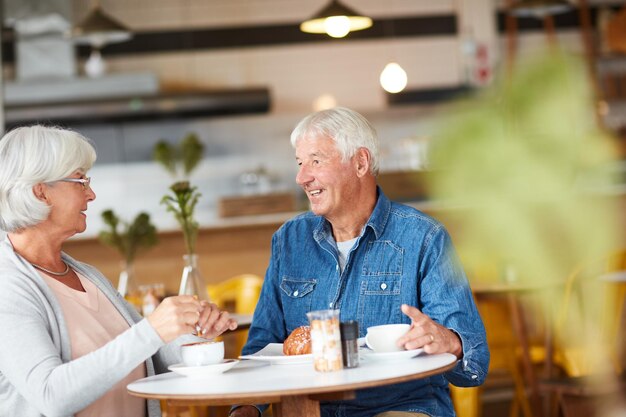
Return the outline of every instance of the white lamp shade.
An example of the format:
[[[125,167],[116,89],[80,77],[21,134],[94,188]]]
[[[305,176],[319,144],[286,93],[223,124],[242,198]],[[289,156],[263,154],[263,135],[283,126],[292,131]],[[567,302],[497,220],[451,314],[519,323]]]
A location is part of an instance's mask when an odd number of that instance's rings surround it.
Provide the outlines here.
[[[408,80],[407,75],[404,69],[397,63],[391,62],[386,65],[380,76],[380,84],[384,90],[390,93],[397,93],[401,91],[406,87]]]

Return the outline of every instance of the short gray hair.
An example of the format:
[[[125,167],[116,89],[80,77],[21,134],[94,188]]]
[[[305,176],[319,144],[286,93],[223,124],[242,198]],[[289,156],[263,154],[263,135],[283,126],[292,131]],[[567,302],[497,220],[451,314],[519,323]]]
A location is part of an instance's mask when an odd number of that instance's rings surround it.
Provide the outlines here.
[[[291,143],[294,148],[300,139],[321,135],[326,136],[334,140],[345,162],[355,155],[359,148],[367,148],[371,156],[370,172],[374,175],[378,175],[379,165],[379,147],[377,134],[375,130],[365,117],[353,110],[342,107],[337,107],[325,110],[310,114],[300,121],[291,134]]]
[[[10,233],[35,225],[48,218],[50,207],[35,196],[33,188],[36,184],[56,181],[71,175],[76,171],[87,172],[93,165],[96,159],[95,149],[88,139],[76,132],[59,128],[36,125],[32,126],[16,128],[5,135],[0,141],[0,229]]]

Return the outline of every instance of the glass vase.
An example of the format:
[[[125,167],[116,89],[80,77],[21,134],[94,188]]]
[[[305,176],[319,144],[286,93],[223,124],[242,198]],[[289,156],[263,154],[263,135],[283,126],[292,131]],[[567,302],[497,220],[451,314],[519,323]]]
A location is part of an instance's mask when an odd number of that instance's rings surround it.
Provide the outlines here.
[[[183,257],[185,264],[182,274],[179,291],[179,295],[194,295],[199,298],[197,299],[209,301],[209,298],[206,283],[198,267],[198,256],[194,253],[189,255],[184,255]]]
[[[141,312],[141,304],[142,304],[140,291],[135,279],[135,275],[134,264],[131,262],[122,262],[121,271],[119,275],[117,290],[124,298],[136,308],[138,312]]]

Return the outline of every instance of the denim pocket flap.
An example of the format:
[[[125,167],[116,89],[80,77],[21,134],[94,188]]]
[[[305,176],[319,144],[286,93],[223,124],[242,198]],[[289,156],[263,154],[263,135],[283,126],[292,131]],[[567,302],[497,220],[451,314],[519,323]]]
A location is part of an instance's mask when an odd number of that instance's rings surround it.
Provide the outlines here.
[[[313,291],[315,287],[316,283],[316,279],[294,279],[285,277],[282,280],[280,287],[283,292],[288,296],[294,298],[299,298],[303,297]]]
[[[378,279],[376,280],[366,280],[362,281],[361,286],[361,294],[366,295],[393,296],[399,295],[401,290],[401,280],[383,279]]]

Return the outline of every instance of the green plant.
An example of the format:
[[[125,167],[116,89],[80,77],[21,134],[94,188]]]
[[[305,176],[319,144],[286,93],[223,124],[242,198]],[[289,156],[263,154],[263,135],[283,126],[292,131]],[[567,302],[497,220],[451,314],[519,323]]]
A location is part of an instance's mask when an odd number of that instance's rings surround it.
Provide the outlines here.
[[[161,203],[166,206],[167,211],[172,212],[180,225],[184,236],[187,253],[191,255],[195,253],[195,245],[197,237],[199,224],[194,219],[194,211],[201,194],[197,192],[197,187],[190,185],[189,181],[179,181],[170,186],[171,194],[167,194],[161,199]]]
[[[155,226],[151,223],[149,214],[143,212],[139,213],[131,223],[123,221],[110,209],[102,212],[101,215],[107,229],[99,233],[98,237],[101,242],[118,250],[127,264],[131,264],[140,248],[148,248],[154,246],[158,241],[156,230]]]
[[[171,144],[163,140],[159,141],[155,146],[153,150],[153,157],[155,161],[159,163],[174,177],[178,177],[180,171],[184,177],[188,178],[192,171],[195,169],[202,158],[204,150],[204,145],[195,133],[191,133],[187,135],[176,145]]]

